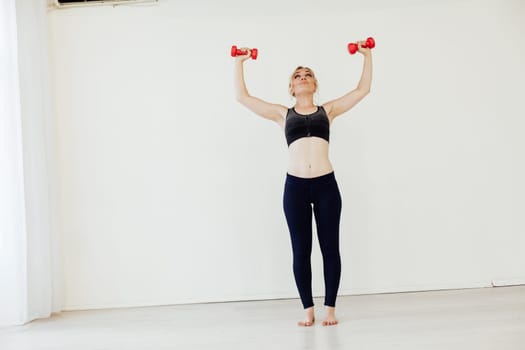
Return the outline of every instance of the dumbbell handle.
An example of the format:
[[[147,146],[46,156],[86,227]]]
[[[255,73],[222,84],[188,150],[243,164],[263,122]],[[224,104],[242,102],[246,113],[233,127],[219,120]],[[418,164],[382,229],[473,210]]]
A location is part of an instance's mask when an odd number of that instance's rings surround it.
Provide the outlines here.
[[[364,48],[369,48],[371,49],[375,47],[375,41],[372,37],[368,37],[363,45],[360,45]],[[350,54],[355,54],[358,50],[358,44],[356,43],[349,43],[348,46],[348,50]]]
[[[231,56],[234,57],[244,55],[248,54],[247,53],[247,51],[243,50],[237,48],[237,46],[233,45],[231,49]],[[251,52],[251,57],[252,59],[256,59],[258,55],[258,50],[255,48],[254,48],[250,50]]]

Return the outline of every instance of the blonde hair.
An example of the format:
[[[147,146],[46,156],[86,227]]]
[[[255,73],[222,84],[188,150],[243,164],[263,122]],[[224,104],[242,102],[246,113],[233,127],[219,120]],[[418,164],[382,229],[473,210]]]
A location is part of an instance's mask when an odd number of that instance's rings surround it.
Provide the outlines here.
[[[289,80],[289,94],[295,97],[295,93],[293,92],[292,91],[292,83],[297,72],[302,69],[308,70],[312,75],[314,79],[315,86],[316,92],[318,88],[318,82],[315,76],[315,74],[311,68],[304,66],[298,66],[293,72]]]

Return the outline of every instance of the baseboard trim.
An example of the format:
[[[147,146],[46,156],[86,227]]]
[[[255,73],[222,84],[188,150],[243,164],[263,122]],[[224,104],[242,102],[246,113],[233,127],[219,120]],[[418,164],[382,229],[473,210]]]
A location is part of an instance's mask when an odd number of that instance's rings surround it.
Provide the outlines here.
[[[156,307],[194,304],[217,303],[240,302],[294,299],[299,299],[297,292],[283,291],[278,293],[264,294],[256,294],[248,296],[232,295],[223,295],[212,298],[182,298],[169,301],[160,302],[148,301],[139,301],[123,304],[73,304],[65,306],[61,311],[75,311],[105,309],[132,308],[143,307]],[[356,287],[349,289],[340,289],[337,296],[351,296],[381,294],[406,293],[428,292],[439,291],[469,289],[487,288],[509,286],[516,286],[525,285],[525,278],[513,278],[509,279],[504,279],[488,281],[472,281],[459,284],[421,285],[378,286],[371,288],[362,288]],[[313,290],[314,298],[320,298],[324,297],[324,292],[320,290]]]
[[[492,280],[492,285],[493,287],[510,286],[514,286],[525,285],[525,278],[513,278],[509,279],[504,279],[496,280]]]

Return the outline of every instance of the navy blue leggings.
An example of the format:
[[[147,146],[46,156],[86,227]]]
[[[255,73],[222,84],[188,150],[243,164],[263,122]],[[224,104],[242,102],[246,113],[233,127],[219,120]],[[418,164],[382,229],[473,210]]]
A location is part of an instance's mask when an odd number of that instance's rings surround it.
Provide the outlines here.
[[[323,265],[325,288],[325,305],[335,307],[336,298],[341,274],[341,260],[339,250],[339,228],[342,202],[340,192],[333,172],[314,178],[303,178],[294,176],[287,173],[283,199],[283,207],[289,229],[293,253],[293,272],[304,309],[314,306],[311,282],[312,278],[311,265],[312,237],[312,204],[316,223],[317,233],[323,259]]]

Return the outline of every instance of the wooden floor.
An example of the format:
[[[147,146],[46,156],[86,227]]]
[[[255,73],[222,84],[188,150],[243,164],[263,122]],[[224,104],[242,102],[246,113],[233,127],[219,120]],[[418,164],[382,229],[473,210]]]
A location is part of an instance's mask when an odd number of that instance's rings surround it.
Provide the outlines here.
[[[323,327],[319,321],[311,328],[296,327],[296,321],[303,316],[299,299],[265,301],[222,303],[89,311],[64,312],[49,319],[38,320],[23,326],[0,329],[0,350],[39,349],[67,350],[144,349],[205,349],[224,350],[241,349],[246,350],[265,349],[345,349],[368,350],[382,349],[425,350],[436,349],[451,350],[458,349],[525,350],[525,286],[505,287],[338,297],[337,314],[341,323],[333,327]],[[315,299],[317,320],[321,319],[324,312],[321,299]]]

